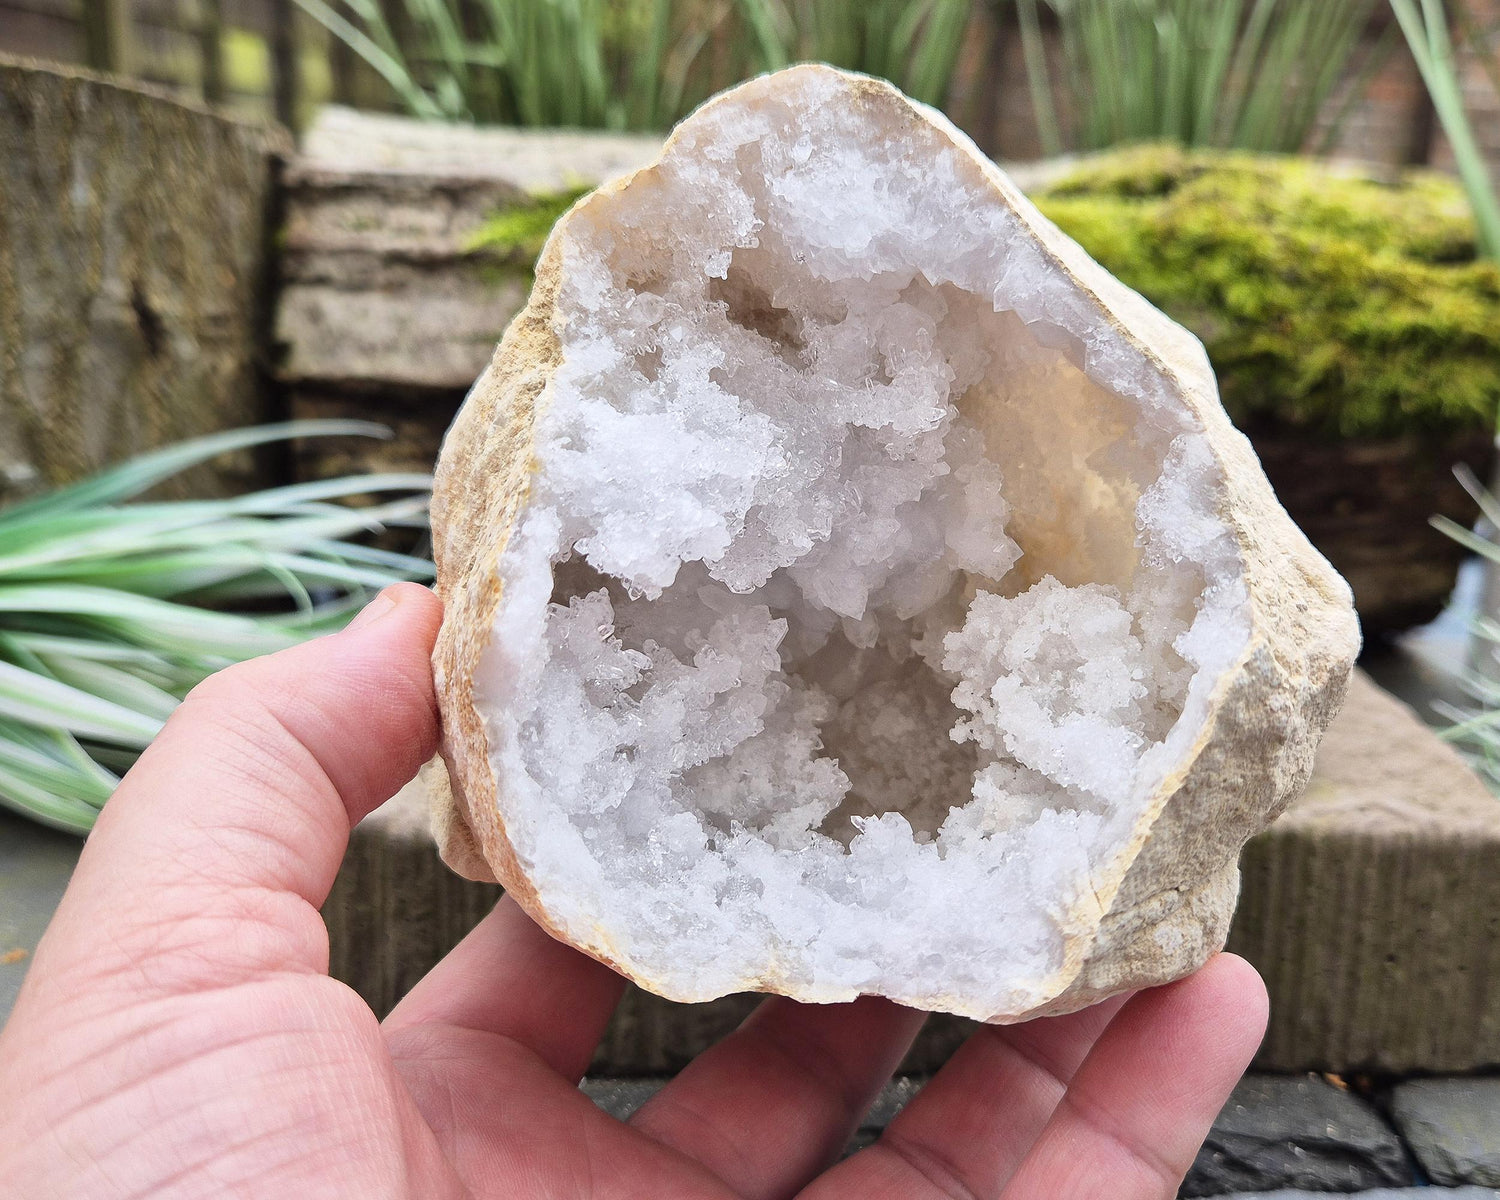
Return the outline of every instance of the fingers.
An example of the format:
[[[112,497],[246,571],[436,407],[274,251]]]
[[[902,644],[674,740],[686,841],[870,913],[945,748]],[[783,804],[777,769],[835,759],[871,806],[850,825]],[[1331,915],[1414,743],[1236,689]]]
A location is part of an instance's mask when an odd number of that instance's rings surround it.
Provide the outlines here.
[[[983,1026],[972,1035],[910,1104],[896,1117],[879,1141],[835,1168],[804,1193],[809,1199],[847,1196],[909,1200],[928,1196],[993,1196],[1018,1167],[1028,1148],[1046,1126],[1072,1077],[1127,998],[1119,997],[1079,1012],[1013,1026]]]
[[[433,1027],[452,1027],[501,1035],[525,1046],[574,1085],[583,1074],[625,985],[611,969],[549,937],[507,895],[473,931],[408,994],[386,1019],[385,1029],[399,1057],[419,1057]]]
[[[418,585],[400,585],[380,594],[346,631],[219,672],[190,695],[108,804],[89,852],[124,862],[133,850],[150,870],[149,879],[120,879],[150,885],[201,879],[248,883],[291,890],[316,905],[323,901],[341,862],[349,827],[405,783],[436,749],[437,721],[429,658],[441,612],[435,596]]]
[[[699,1165],[637,1134],[599,1109],[583,1092],[559,1077],[532,1053],[507,1037],[450,1026],[414,1026],[400,1037],[426,1040],[421,1057],[396,1059],[404,1081],[442,1149],[476,1200],[514,1200],[518,1197],[586,1197],[597,1200],[742,1200]]]
[[[38,952],[64,978],[69,960],[88,973],[131,977],[135,986],[169,991],[217,985],[250,971],[325,969],[327,939],[317,913],[338,870],[351,824],[394,792],[435,751],[437,724],[429,658],[441,612],[437,598],[419,585],[400,585],[381,594],[348,630],[222,672],[193,691],[120,786],[102,814],[51,929]]]
[[[1220,955],[1195,975],[1171,985],[1140,994],[1127,1005],[1087,1057],[1050,1122],[1003,1193],[1005,1200],[1038,1200],[1059,1196],[1107,1196],[1121,1200],[1171,1200],[1210,1127],[1259,1045],[1268,1017],[1264,985],[1251,965],[1232,955]]]
[[[925,1015],[873,997],[846,1004],[812,1007],[776,997],[763,1003],[737,1031],[694,1061],[636,1114],[631,1123],[636,1129],[701,1163],[738,1194],[749,1199],[789,1196],[836,1158],[920,1028]]]

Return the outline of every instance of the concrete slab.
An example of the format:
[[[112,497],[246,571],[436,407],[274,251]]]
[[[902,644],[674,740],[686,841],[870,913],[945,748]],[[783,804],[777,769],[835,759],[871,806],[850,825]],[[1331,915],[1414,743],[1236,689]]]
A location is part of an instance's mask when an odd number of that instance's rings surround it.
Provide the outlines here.
[[[0,809],[0,1025],[9,1014],[36,947],[66,887],[83,845],[83,839],[42,827],[9,812]]]
[[[1345,707],[1320,747],[1314,777],[1304,796],[1264,834],[1251,842],[1242,859],[1242,897],[1228,945],[1259,967],[1271,991],[1272,1020],[1256,1064],[1275,1070],[1466,1071],[1500,1060],[1500,920],[1500,804],[1450,746],[1440,741],[1410,709],[1357,672]]]

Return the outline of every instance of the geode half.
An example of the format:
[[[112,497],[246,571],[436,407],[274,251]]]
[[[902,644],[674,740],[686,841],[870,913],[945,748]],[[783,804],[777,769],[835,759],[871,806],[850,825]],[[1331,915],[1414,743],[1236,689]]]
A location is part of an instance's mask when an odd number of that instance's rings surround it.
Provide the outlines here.
[[[432,525],[445,618],[435,658],[454,800],[438,816],[448,862],[472,877],[497,878],[547,930],[661,995],[685,1001],[756,989],[824,1003],[868,993],[997,1022],[1061,1011],[1192,971],[1222,945],[1237,892],[1237,853],[1305,784],[1319,737],[1341,701],[1359,638],[1348,588],[1280,509],[1246,441],[1225,419],[1201,344],[1086,257],[943,117],[873,80],[811,65],[754,80],[705,105],[677,129],[655,163],[582,199],[551,233],[532,293],[450,431],[439,464]]]

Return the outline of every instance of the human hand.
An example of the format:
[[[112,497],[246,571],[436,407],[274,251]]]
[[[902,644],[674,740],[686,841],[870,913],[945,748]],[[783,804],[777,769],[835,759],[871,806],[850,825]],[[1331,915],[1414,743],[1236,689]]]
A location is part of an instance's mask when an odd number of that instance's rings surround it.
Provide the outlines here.
[[[435,751],[437,722],[428,657],[441,612],[430,592],[405,584],[382,595],[348,631],[222,673],[192,693],[104,810],[0,1039],[0,1182],[14,1198],[219,1197],[647,1197],[968,1198],[1119,1200],[1169,1198],[1264,1030],[1265,991],[1249,965],[1221,955],[1191,979],[1065,1017],[979,1030],[893,1123],[881,1142],[834,1166],[843,1144],[919,1028],[922,1015],[874,998],[826,1008],[768,999],[738,1031],[694,1062],[626,1124],[603,1114],[576,1087],[623,986],[611,970],[548,938],[507,898],[381,1024],[352,991],[327,976],[328,940],[318,912],[337,871],[351,825],[385,799]]]

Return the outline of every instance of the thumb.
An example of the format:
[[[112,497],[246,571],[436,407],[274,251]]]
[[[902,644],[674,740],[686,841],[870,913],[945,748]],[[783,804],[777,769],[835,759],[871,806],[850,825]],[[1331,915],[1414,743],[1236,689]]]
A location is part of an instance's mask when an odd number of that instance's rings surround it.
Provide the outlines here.
[[[352,824],[395,792],[435,750],[439,731],[429,659],[442,608],[428,589],[408,583],[385,590],[342,632],[224,670],[193,690],[106,804],[30,974],[65,979],[75,966],[93,978],[124,969],[135,981],[171,990],[224,984],[265,970],[326,970],[328,940],[317,912],[334,881]]]

